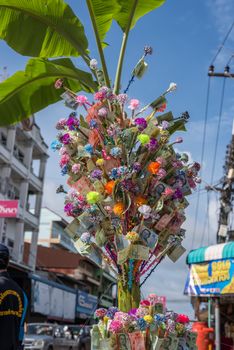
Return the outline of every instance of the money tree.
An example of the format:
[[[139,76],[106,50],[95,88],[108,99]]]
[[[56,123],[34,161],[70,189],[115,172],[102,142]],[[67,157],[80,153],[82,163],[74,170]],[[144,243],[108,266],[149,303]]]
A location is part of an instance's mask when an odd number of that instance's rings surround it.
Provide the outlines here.
[[[62,0],[0,0],[0,38],[4,39],[11,47],[22,55],[33,56],[29,61],[24,72],[18,72],[0,84],[0,108],[2,125],[21,121],[50,104],[63,99],[67,107],[71,109],[66,118],[59,120],[56,126],[58,133],[57,137],[52,143],[52,148],[59,151],[62,175],[68,176],[67,183],[71,190],[66,194],[64,209],[67,215],[75,218],[68,228],[79,253],[90,257],[97,255],[108,264],[118,280],[118,305],[120,310],[127,311],[138,306],[140,301],[140,288],[162,260],[167,254],[174,262],[185,251],[181,244],[184,237],[184,231],[181,226],[185,219],[184,210],[188,204],[186,198],[196,186],[199,163],[190,163],[187,155],[176,153],[172,145],[183,142],[182,138],[174,134],[178,131],[184,131],[189,116],[186,111],[176,118],[167,109],[166,96],[177,88],[174,82],[157,99],[146,105],[141,105],[140,96],[129,98],[128,92],[134,79],[143,77],[147,67],[146,56],[152,54],[152,47],[145,47],[142,56],[131,73],[131,78],[125,91],[121,91],[121,75],[129,33],[139,18],[163,4],[164,0],[128,0],[86,0],[87,6],[93,27],[100,59],[100,66],[97,60],[89,56],[88,43],[83,26],[70,7]],[[113,86],[111,84],[103,49],[105,46],[104,39],[114,20],[118,23],[123,32],[123,39]],[[79,56],[86,64],[91,73],[78,69],[68,56],[72,57]],[[83,92],[93,94],[89,96]]]

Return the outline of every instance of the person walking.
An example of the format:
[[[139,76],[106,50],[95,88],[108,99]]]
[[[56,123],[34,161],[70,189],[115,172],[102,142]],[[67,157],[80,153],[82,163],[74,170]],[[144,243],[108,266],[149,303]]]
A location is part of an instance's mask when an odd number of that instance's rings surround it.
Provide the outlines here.
[[[27,308],[28,303],[26,295],[23,291],[18,285],[10,276],[7,271],[9,260],[9,252],[8,248],[4,245],[0,243],[0,350],[22,350],[23,348],[24,324]]]

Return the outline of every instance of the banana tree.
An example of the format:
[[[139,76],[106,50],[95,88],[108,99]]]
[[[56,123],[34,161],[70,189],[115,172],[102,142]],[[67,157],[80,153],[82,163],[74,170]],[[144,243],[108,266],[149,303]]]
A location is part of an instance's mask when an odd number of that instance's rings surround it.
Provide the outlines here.
[[[56,79],[61,78],[66,81],[66,86],[75,92],[82,91],[89,93],[97,91],[100,81],[97,70],[91,68],[88,42],[83,25],[68,4],[61,0],[0,0],[0,38],[5,41],[12,49],[24,56],[31,56],[24,70],[18,72],[0,84],[0,126],[9,125],[20,121],[61,99],[59,91],[54,89],[54,83]],[[123,36],[113,90],[119,94],[122,69],[126,47],[130,31],[141,17],[163,4],[165,0],[86,0],[100,58],[101,66],[100,71],[106,86],[110,88],[110,79],[104,53],[104,49],[106,45],[104,41],[107,33],[110,29],[113,21],[117,22],[123,32]],[[86,63],[88,72],[81,70],[74,65],[71,58],[78,56]]]

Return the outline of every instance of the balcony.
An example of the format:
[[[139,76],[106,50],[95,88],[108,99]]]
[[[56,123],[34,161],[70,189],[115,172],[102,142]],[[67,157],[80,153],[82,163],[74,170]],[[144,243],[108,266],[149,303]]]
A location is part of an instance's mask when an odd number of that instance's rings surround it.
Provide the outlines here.
[[[37,188],[37,191],[41,191],[43,186],[42,182],[35,174],[31,173],[30,176],[29,180],[32,185],[36,190]]]
[[[7,148],[1,144],[0,145],[0,158],[2,159],[7,163],[9,162],[10,158],[10,153],[8,149],[7,151]]]
[[[27,211],[25,211],[24,215],[24,219],[29,225],[35,227],[33,228],[37,228],[39,225],[39,218],[38,218],[34,215],[31,213]]]

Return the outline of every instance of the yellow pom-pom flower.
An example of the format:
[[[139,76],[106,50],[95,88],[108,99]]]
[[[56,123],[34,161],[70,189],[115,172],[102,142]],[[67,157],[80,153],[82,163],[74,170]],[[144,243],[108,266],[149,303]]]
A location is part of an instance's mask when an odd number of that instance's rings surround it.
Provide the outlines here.
[[[150,324],[153,322],[153,317],[151,315],[147,315],[143,317],[146,322]]]
[[[87,192],[86,199],[89,204],[96,204],[99,200],[100,202],[100,197],[101,197],[99,193],[95,191],[90,191],[88,194]]]
[[[103,158],[99,158],[98,160],[97,158],[96,165],[98,166],[102,166],[104,163],[104,159]]]
[[[133,231],[129,232],[128,232],[126,236],[127,239],[132,242],[135,242],[139,240],[139,236],[137,232]]]
[[[141,144],[144,145],[148,143],[149,143],[150,139],[150,137],[146,134],[141,134],[137,136],[138,142],[139,140]]]

